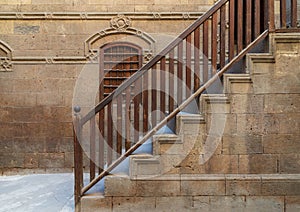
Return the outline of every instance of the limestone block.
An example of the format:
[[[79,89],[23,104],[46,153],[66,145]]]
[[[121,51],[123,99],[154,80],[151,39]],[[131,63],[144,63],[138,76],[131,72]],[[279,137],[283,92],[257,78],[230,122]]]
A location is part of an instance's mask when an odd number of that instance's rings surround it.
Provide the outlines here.
[[[232,95],[231,98],[231,109],[232,113],[263,113],[264,107],[264,96],[262,95]]]
[[[230,178],[226,178],[226,195],[243,196],[260,196],[261,194],[261,179],[258,177],[253,177],[253,179],[236,179],[232,178],[228,177]]]
[[[37,102],[37,94],[35,93],[1,93],[0,95],[0,99],[1,105],[6,106],[14,106],[18,105],[29,106],[35,106]]]
[[[284,198],[282,197],[263,196],[258,196],[250,197],[252,196],[247,196],[246,199],[246,207],[244,211],[248,212],[255,211],[259,211],[261,212],[266,211],[279,212],[284,211]]]
[[[86,195],[81,198],[80,206],[81,212],[92,212],[102,210],[100,211],[107,212],[111,212],[112,210],[112,197],[105,197],[99,194],[95,194],[97,195]]]
[[[231,84],[230,93],[241,94],[246,94],[253,93],[253,90],[252,83],[248,82],[247,83],[239,82],[232,82]]]
[[[297,154],[281,154],[280,157],[280,173],[300,173],[300,155],[298,150]],[[299,150],[299,149],[300,148],[296,149]]]
[[[130,157],[130,170],[129,168],[131,178],[135,178],[138,176],[142,176],[149,177],[159,175],[161,174],[161,168],[159,159],[154,157],[150,155],[135,155]]]
[[[63,168],[64,166],[64,154],[62,153],[39,153],[39,168]]]
[[[1,34],[13,34],[14,30],[14,23],[15,22],[6,20],[4,21],[0,21],[0,30]]]
[[[25,154],[23,153],[1,153],[0,156],[0,168],[23,168],[24,166],[24,158]]]
[[[277,153],[282,154],[286,154],[299,153],[300,145],[300,135],[298,134],[268,134],[270,135],[265,135],[262,137],[263,145],[263,149],[264,153],[276,154]]]
[[[66,152],[68,153],[64,153],[64,157],[65,159],[64,163],[64,167],[74,167],[74,153],[72,152]]]
[[[258,135],[243,135],[245,136],[237,135],[234,135],[230,136],[223,136],[222,141],[222,153],[225,154],[235,154],[233,155],[242,154],[246,154],[263,153],[263,151],[262,136]]]
[[[300,98],[300,94],[270,94],[265,96],[264,108],[264,112],[269,113],[295,113],[299,112]]]
[[[163,174],[178,174],[180,170],[180,164],[186,157],[186,155],[184,154],[178,154],[176,155],[161,155],[160,158],[160,173]]]
[[[219,176],[215,177],[212,175],[200,176],[202,175],[182,175],[181,180],[181,195],[185,196],[185,195],[189,196],[206,195],[225,195],[225,177]]]
[[[169,154],[178,154],[178,152],[181,148],[182,150],[182,142],[180,138],[176,135],[172,134],[164,134],[160,135],[157,135],[153,136],[153,149],[154,155]]]
[[[193,198],[191,197],[156,197],[156,211],[165,211],[163,212],[172,211],[190,211],[192,207],[193,202]]]
[[[253,155],[240,155],[239,158],[239,173],[248,174],[263,174],[274,173],[278,173],[278,157],[277,155],[269,154],[255,154]]]
[[[116,197],[121,196],[125,197],[126,196],[135,196],[137,188],[136,185],[136,181],[132,181],[127,175],[120,175],[116,176],[107,176],[105,179],[105,195],[106,197],[111,196]]]
[[[24,167],[27,168],[38,168],[38,165],[39,157],[38,153],[27,153],[26,155],[25,153],[24,163]]]
[[[265,114],[263,117],[263,132],[264,134],[268,134],[275,133],[273,134],[280,133],[280,126],[284,116],[276,114]]]
[[[183,134],[193,134],[193,135],[205,132],[204,129],[205,129],[204,126],[204,119],[202,115],[199,115],[193,114],[191,115],[178,115],[176,118],[176,132],[178,135]]]
[[[155,197],[114,197],[113,200],[113,211],[119,212],[128,211],[132,212],[137,211],[141,211],[150,212],[155,211]]]
[[[52,91],[54,92],[49,92],[37,93],[36,98],[36,104],[40,106],[52,105],[55,106],[62,106],[64,105],[63,96],[62,94],[56,91]]]
[[[238,173],[238,156],[236,155],[213,155],[204,165],[205,169],[205,173],[210,174],[223,174],[234,173]]]
[[[200,107],[202,111],[203,114],[208,113],[219,113],[223,114],[226,113],[230,113],[231,110],[230,103],[229,99],[224,95],[222,94],[212,94],[206,95],[208,94],[202,94],[200,100]]]
[[[207,116],[206,127],[206,131],[207,135],[217,136],[228,135],[236,134],[237,132],[237,127],[239,127],[241,126],[237,126],[237,117],[239,117],[235,114],[214,114]]]
[[[2,154],[3,153],[11,153],[15,152],[14,145],[14,143],[13,138],[8,138],[0,137],[1,143],[0,153]]]
[[[279,133],[286,134],[299,134],[300,124],[300,113],[289,113],[287,114],[281,114],[277,115],[278,119],[280,120],[279,125]]]
[[[227,94],[237,94],[242,93],[246,94],[248,93],[252,93],[252,82],[250,77],[249,74],[237,74],[239,75],[233,74],[224,74],[223,80],[224,82],[224,93]]]
[[[251,134],[252,135],[261,135],[263,131],[264,117],[260,114],[238,114],[237,117],[237,131],[239,135]]]
[[[300,180],[299,176],[295,178],[297,179],[281,179],[283,180],[277,179],[271,179],[267,177],[264,178],[263,176],[262,180],[262,195],[277,196],[291,196],[300,195]]]
[[[232,211],[243,212],[245,209],[245,197],[241,196],[231,196],[233,197],[227,196],[195,196],[193,200],[193,211],[209,212],[210,211],[218,212],[227,211]]]
[[[145,197],[157,197],[168,196],[166,197],[172,196],[176,196],[180,195],[180,182],[181,181],[172,179],[156,180],[155,178],[152,180],[145,180],[147,181],[142,180],[138,180],[136,181],[137,191],[136,195],[138,196]]]
[[[285,204],[286,212],[298,212],[300,209],[300,197],[298,196],[286,196],[285,199]]]

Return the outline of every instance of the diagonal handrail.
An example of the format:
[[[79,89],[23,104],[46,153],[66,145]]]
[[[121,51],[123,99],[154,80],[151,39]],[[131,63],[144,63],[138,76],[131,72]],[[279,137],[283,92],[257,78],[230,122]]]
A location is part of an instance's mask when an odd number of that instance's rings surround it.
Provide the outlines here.
[[[226,3],[229,1],[227,0],[219,0],[216,4],[203,15],[198,19],[189,27],[185,30],[176,38],[165,48],[134,74],[111,93],[99,103],[86,115],[81,119],[80,124],[83,125],[108,104],[113,100],[113,98],[121,93],[133,83],[137,80],[154,65],[159,61],[174,48],[198,27],[202,24],[217,11]]]
[[[259,1],[245,0],[219,0],[215,5],[183,32],[156,56],[98,104],[81,119],[77,114],[74,126],[77,134],[74,138],[75,176],[75,203],[79,202],[82,195],[108,174],[127,157],[137,149],[186,106],[212,84],[230,68],[239,61],[256,45],[265,38],[268,34],[278,30],[274,20],[274,0]],[[100,134],[107,136],[107,145],[110,149],[105,150],[103,138],[99,139],[99,155],[98,162],[99,174],[95,178],[95,147],[90,149],[93,153],[90,159],[90,167],[91,179],[89,184],[83,188],[83,161],[82,156],[83,152],[79,143],[83,127],[88,121],[90,125],[90,143],[95,143],[95,114],[99,114],[99,128]],[[169,75],[176,73],[179,80],[185,80],[187,86],[184,91],[180,87],[176,88],[177,93],[176,102],[179,106],[174,106],[174,101],[156,91],[159,77],[161,82],[165,82],[165,70]],[[170,114],[166,117],[150,117],[153,128],[148,132],[148,113],[156,110],[165,112],[166,105],[161,104],[169,101]],[[152,90],[138,96],[139,89],[149,82],[148,77],[151,81],[150,86]],[[290,30],[286,24],[284,9],[281,10],[281,29]],[[174,95],[174,86],[179,85],[178,81],[172,82],[173,78],[169,77],[169,89]],[[294,11],[291,16],[293,21],[292,30],[299,30],[295,25],[296,15]],[[112,125],[112,111],[116,111],[116,120],[117,126]],[[142,117],[144,131],[140,131],[139,117]],[[131,113],[133,128],[128,127],[131,123],[128,117]],[[123,121],[125,121],[125,126],[118,129],[118,125]],[[104,163],[108,164],[108,168],[104,171],[102,168]],[[282,7],[285,7],[285,0],[280,0]],[[137,129],[138,133],[130,133],[131,129]],[[159,76],[155,74],[155,69],[160,69]],[[115,158],[112,151],[122,156]],[[143,109],[140,113],[139,104],[143,104]],[[187,99],[183,101],[182,95],[183,91]],[[126,152],[121,154],[124,143]],[[192,59],[194,66],[193,74],[191,69]],[[120,116],[124,111],[125,120]],[[131,141],[138,142],[131,146]],[[200,46],[202,48],[201,56],[199,52]],[[168,68],[166,67],[167,59],[169,60]],[[194,77],[195,73],[203,75]],[[151,104],[147,101],[151,96]],[[295,6],[296,0],[291,0]],[[132,94],[136,96],[130,100]],[[124,132],[125,136],[118,134]],[[227,15],[230,19],[226,22]],[[193,94],[189,89],[194,89]],[[139,139],[141,132],[143,137]],[[115,99],[117,104],[113,105]],[[117,135],[115,140],[113,134]],[[193,42],[194,47],[190,48]],[[106,116],[107,121],[103,122]],[[132,107],[129,111],[127,107]]]
[[[141,139],[133,146],[123,154],[115,161],[105,170],[95,178],[86,186],[82,189],[81,193],[83,194],[93,187],[96,184],[104,177],[108,175],[111,171],[136,150],[144,143],[150,138],[169,121],[173,118],[189,104],[202,93],[211,85],[218,79],[230,68],[237,62],[247,54],[255,45],[263,40],[268,36],[269,32],[270,31],[266,30],[252,42],[245,48],[227,64],[203,85],[172,112],[166,117],[158,124],[152,129]]]

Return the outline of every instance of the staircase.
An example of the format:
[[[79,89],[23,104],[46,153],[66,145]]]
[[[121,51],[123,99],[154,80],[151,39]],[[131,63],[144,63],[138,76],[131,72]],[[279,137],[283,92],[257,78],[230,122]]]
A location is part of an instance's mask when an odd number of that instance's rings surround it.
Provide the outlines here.
[[[299,207],[300,178],[297,161],[299,147],[297,130],[286,129],[278,123],[279,117],[285,117],[286,110],[274,106],[276,98],[283,98],[287,94],[299,95],[299,70],[293,68],[298,67],[300,43],[299,30],[297,26],[297,15],[293,8],[290,17],[290,28],[287,28],[286,1],[280,1],[280,22],[275,22],[274,1],[248,1],[220,0],[205,14],[201,17],[160,53],[97,105],[93,110],[83,117],[79,116],[80,108],[75,108],[74,132],[75,156],[75,194],[76,210],[87,211],[176,211],[223,210],[235,208],[242,210],[281,211],[288,208]],[[90,161],[88,182],[84,186],[83,147],[79,144],[88,139]],[[293,142],[285,149],[263,138],[289,135]],[[269,53],[247,54],[258,46],[263,46],[269,34]],[[298,115],[299,108],[284,103],[288,110]],[[287,73],[282,70],[287,64],[282,59],[287,59],[292,66]],[[291,116],[286,121],[294,120],[296,127],[300,122]],[[99,136],[96,130],[96,120],[99,120]],[[239,73],[222,75],[226,72],[235,72],[240,69]],[[292,82],[294,86],[285,84],[287,79]],[[296,1],[291,1],[292,8],[296,7]],[[295,168],[285,168],[286,163]],[[297,105],[293,100],[288,104]],[[295,157],[294,161],[288,157]]]

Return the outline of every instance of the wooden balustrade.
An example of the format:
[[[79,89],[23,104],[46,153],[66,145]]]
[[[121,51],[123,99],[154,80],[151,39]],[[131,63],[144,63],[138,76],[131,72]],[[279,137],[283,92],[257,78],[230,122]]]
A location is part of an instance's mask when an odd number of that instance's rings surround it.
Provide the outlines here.
[[[75,200],[78,202],[81,195],[88,190],[135,150],[161,127],[172,118],[193,98],[200,94],[218,76],[222,74],[243,57],[259,40],[265,38],[267,30],[271,32],[275,30],[274,1],[246,0],[220,0],[208,11],[182,33],[162,51],[149,62],[98,104],[94,109],[81,119],[77,114],[74,127],[77,136],[74,136],[75,150]],[[79,144],[83,129],[89,122],[90,162],[90,184],[82,188],[83,171],[82,150]],[[280,1],[280,28],[297,27],[296,0],[291,0],[290,27],[287,22],[286,1]],[[100,125],[95,125],[98,119]],[[96,131],[100,132],[98,137]],[[166,111],[169,115],[166,118]]]

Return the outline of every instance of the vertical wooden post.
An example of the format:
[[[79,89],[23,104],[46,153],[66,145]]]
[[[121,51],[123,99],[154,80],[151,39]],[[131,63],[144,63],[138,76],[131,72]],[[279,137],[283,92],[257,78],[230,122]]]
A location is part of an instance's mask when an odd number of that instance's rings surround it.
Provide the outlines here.
[[[291,26],[293,27],[297,27],[297,0],[292,0],[291,3]]]
[[[270,33],[275,31],[275,27],[274,14],[274,0],[268,0],[268,14],[269,18],[268,16],[269,22],[268,20],[269,26],[269,31]]]
[[[194,34],[194,92],[200,88],[200,26],[196,28]]]
[[[95,170],[96,152],[96,147],[95,134],[96,136],[95,129],[95,115],[90,121],[90,181],[92,181],[95,177]]]
[[[228,45],[229,51],[229,60],[233,59],[235,52],[235,19],[235,0],[230,0],[229,3],[229,47]]]
[[[73,124],[73,128],[74,146],[74,170],[75,174],[74,179],[75,180],[74,187],[74,198],[76,209],[77,211],[80,206],[80,202],[81,194],[82,196],[81,190],[83,186],[83,151],[80,143],[82,131],[82,128],[80,124],[80,114],[79,114],[81,109],[79,106],[75,106],[77,107],[74,107],[75,116]]]
[[[208,40],[209,40],[208,36],[209,30],[209,22],[210,21],[206,20],[203,25],[203,80],[202,84],[206,83],[208,80],[208,73],[209,55],[208,56],[209,52],[208,50],[209,48]]]

